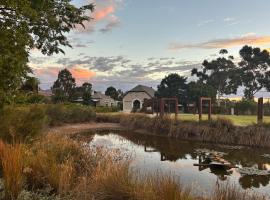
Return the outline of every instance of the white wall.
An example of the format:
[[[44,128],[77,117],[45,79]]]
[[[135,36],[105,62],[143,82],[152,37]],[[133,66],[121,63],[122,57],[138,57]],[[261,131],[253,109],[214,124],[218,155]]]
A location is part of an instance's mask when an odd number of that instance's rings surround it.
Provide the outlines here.
[[[144,99],[151,99],[147,93],[143,92],[129,92],[123,99],[123,111],[126,112],[131,112],[133,107],[133,103],[135,100],[139,100],[140,101],[140,105],[142,109],[142,106]]]

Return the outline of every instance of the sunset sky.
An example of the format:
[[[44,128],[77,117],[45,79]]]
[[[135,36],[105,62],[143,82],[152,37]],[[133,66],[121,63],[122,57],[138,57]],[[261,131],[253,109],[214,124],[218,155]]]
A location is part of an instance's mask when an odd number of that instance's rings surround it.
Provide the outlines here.
[[[110,85],[125,91],[138,84],[142,84],[155,87],[165,75],[176,72],[181,75],[190,76],[190,70],[195,67],[199,67],[204,59],[214,59],[221,48],[227,48],[231,54],[237,58],[239,49],[246,44],[270,49],[270,0],[264,0],[180,0],[73,0],[74,4],[79,6],[89,2],[95,3],[96,7],[95,12],[89,15],[95,19],[85,24],[86,29],[79,27],[67,35],[73,48],[64,48],[66,54],[55,55],[48,57],[34,50],[31,53],[30,65],[34,70],[35,75],[40,79],[42,89],[49,89],[55,80],[60,69],[68,68],[76,79],[78,85],[86,81],[91,82],[96,90],[104,91]]]

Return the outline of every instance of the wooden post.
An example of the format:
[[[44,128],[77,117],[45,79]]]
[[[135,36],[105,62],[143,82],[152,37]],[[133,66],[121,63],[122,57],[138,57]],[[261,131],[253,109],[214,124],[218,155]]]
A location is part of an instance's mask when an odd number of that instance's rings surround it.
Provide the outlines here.
[[[162,97],[160,100],[160,117],[163,117],[164,115],[164,100]]]
[[[179,113],[178,108],[178,98],[175,98],[175,119],[177,122],[178,115],[178,111]]]
[[[199,101],[199,121],[203,120],[202,119],[202,98],[200,98]]]
[[[208,102],[209,102],[208,115],[208,119],[210,122],[211,118],[212,106],[211,99],[209,99]]]
[[[262,97],[258,99],[258,103],[257,114],[257,122],[258,124],[263,122],[263,98]]]

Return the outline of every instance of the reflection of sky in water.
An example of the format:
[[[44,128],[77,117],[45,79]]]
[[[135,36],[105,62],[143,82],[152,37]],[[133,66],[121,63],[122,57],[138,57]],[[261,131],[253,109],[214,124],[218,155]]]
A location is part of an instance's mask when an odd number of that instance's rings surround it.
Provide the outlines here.
[[[177,177],[179,177],[179,180],[186,185],[187,184],[196,187],[197,191],[200,195],[203,193],[208,193],[214,187],[218,180],[228,180],[239,186],[239,179],[241,176],[236,169],[231,169],[231,175],[219,175],[219,177],[212,172],[209,168],[199,171],[197,167],[193,166],[194,163],[198,163],[198,159],[193,159],[191,155],[194,152],[190,152],[190,154],[185,154],[185,159],[180,158],[175,161],[161,161],[162,157],[161,153],[156,151],[151,147],[147,147],[147,152],[145,152],[145,148],[143,145],[139,145],[125,138],[115,134],[110,134],[106,135],[95,135],[90,145],[97,146],[103,146],[107,148],[118,149],[128,154],[132,154],[133,160],[131,166],[142,173],[155,173],[159,172],[172,174]],[[251,189],[259,192],[266,193],[270,192],[270,186],[269,184],[266,186],[262,186],[261,184],[259,188],[253,188]],[[263,164],[264,168],[270,170],[270,164]],[[182,145],[180,140],[178,145]]]

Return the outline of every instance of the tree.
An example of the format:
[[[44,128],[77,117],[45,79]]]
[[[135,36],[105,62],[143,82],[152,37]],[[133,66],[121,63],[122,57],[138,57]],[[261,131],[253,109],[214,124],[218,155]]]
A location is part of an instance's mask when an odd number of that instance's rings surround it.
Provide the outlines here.
[[[39,85],[40,83],[38,79],[34,77],[27,77],[22,86],[21,89],[22,90],[26,92],[38,93]]]
[[[92,84],[87,82],[85,82],[85,84],[84,82],[82,86],[83,90],[83,94],[82,96],[83,100],[83,104],[88,105],[92,104],[91,103],[92,89]]]
[[[105,92],[105,95],[110,96],[112,99],[117,100],[118,100],[119,93],[118,92],[114,87],[111,86],[107,88]]]
[[[120,89],[117,90],[118,96],[117,100],[120,101],[122,101],[124,96],[124,92]]]
[[[231,56],[225,57],[225,55],[229,52],[225,49],[221,49],[223,50],[220,50],[220,57],[211,61],[204,60],[201,71],[198,71],[195,67],[192,71],[192,76],[195,75],[199,78],[199,81],[205,84],[210,85],[216,90],[218,101],[222,95],[236,93],[238,88],[240,84],[240,80],[236,77],[237,66],[234,64],[233,59],[235,59]]]
[[[262,50],[259,48],[253,48],[250,46],[244,46],[240,51],[239,53],[241,58],[241,60],[238,65],[239,65],[238,74],[241,80],[242,84],[245,88],[244,91],[244,95],[246,99],[253,99],[255,94],[260,90],[265,87],[269,92],[270,90],[270,69],[269,71],[270,63],[270,59],[269,52],[266,50]]]
[[[162,80],[160,84],[158,85],[156,94],[154,94],[158,97],[177,97],[180,103],[181,102],[185,102],[186,96],[187,86],[186,82],[187,78],[185,77],[183,77],[175,73],[171,73],[173,74],[170,74],[164,78]]]
[[[58,101],[62,102],[67,100],[71,100],[74,89],[76,85],[75,80],[72,76],[72,75],[67,69],[63,69],[58,73],[58,77],[56,81],[54,83],[52,89],[53,95],[54,93],[55,98]]]
[[[90,19],[85,12],[89,10],[93,12],[94,4],[89,4],[78,8],[71,4],[71,0],[6,0],[1,1],[0,10],[0,62],[0,94],[7,98],[10,96],[20,88],[23,81],[31,71],[27,64],[30,49],[36,48],[46,55],[51,55],[54,53],[64,52],[60,46],[71,46],[69,43],[65,34],[69,32],[79,24],[83,25],[83,22]],[[1,98],[1,105],[5,98]]]
[[[204,83],[200,81],[195,82],[193,81],[188,84],[187,94],[187,101],[191,103],[198,103],[200,97],[212,97],[210,98],[215,99],[216,97],[216,92],[215,88],[210,85]]]

